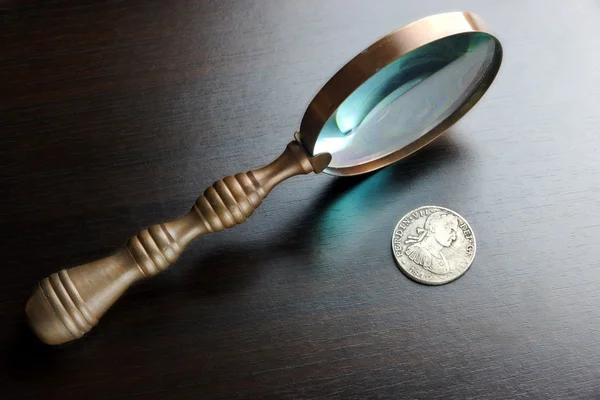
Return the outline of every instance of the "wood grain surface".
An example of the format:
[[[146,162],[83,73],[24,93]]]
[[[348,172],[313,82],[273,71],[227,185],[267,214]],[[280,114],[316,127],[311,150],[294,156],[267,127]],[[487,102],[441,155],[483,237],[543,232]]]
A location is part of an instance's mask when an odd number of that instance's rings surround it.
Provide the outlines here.
[[[9,1],[0,1],[0,228],[2,261],[0,265],[0,399],[103,399],[314,399],[420,398],[427,399],[600,399],[600,133],[600,5],[596,0],[457,1],[342,0],[116,1]],[[244,226],[193,243],[172,269],[131,289],[87,338],[58,348],[41,345],[26,326],[23,306],[35,283],[53,272],[110,254],[141,228],[184,214],[199,194],[216,179],[264,165],[276,157],[291,138],[311,97],[339,67],[373,41],[416,18],[457,9],[479,13],[503,41],[506,58],[496,81],[481,102],[445,136],[412,157],[375,174],[354,178],[301,176],[277,188]],[[467,217],[477,236],[478,254],[468,274],[443,287],[426,287],[406,279],[393,262],[390,243],[395,222],[409,210],[428,203],[448,207]]]

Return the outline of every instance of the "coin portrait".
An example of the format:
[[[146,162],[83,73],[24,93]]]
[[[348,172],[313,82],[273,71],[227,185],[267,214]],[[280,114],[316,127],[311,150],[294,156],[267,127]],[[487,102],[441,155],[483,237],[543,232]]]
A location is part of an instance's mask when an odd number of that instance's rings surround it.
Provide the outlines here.
[[[474,234],[466,220],[454,211],[439,206],[425,206],[412,211],[400,219],[394,231],[392,238],[392,248],[398,267],[410,278],[423,284],[438,285],[448,283],[463,275],[470,266],[474,258],[476,246]]]

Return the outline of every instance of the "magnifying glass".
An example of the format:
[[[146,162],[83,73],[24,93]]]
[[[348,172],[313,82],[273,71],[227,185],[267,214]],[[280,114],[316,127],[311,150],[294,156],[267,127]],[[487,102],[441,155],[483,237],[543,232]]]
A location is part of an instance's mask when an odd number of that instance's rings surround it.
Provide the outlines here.
[[[216,182],[201,195],[188,213],[176,220],[151,226],[130,239],[125,247],[109,257],[54,274],[39,283],[26,305],[26,311],[31,328],[43,342],[50,344],[62,344],[81,337],[93,327],[107,310],[134,282],[157,274],[176,261],[186,245],[199,236],[232,228],[249,217],[276,185],[295,175],[321,172],[341,176],[357,175],[379,169],[398,161],[434,140],[472,108],[490,86],[500,67],[502,56],[501,44],[486,28],[481,18],[469,12],[455,12],[431,16],[412,23],[384,37],[356,56],[334,75],[317,94],[307,108],[295,137],[277,159],[265,167],[225,178]]]

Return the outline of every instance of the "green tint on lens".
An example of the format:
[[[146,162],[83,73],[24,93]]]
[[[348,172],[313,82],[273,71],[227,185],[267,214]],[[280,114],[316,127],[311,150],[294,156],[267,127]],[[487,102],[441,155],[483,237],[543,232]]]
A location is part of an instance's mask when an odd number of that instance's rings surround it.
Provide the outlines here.
[[[478,32],[470,32],[447,37],[422,46],[387,65],[371,77],[346,98],[324,125],[315,144],[313,153],[330,152],[333,157],[329,168],[346,168],[369,162],[392,153],[408,145],[433,129],[453,114],[477,89],[490,70],[497,52],[501,51],[495,39],[489,34]]]

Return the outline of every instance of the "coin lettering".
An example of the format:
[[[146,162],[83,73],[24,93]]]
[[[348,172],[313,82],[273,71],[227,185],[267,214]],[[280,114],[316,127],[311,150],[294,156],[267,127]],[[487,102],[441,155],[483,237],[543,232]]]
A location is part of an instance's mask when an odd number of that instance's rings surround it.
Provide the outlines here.
[[[463,275],[468,269],[472,263],[476,252],[476,243],[474,233],[465,219],[454,211],[439,206],[425,206],[412,211],[401,218],[395,228],[392,237],[392,250],[399,269],[412,279],[418,282],[431,285],[441,285],[452,281]]]

